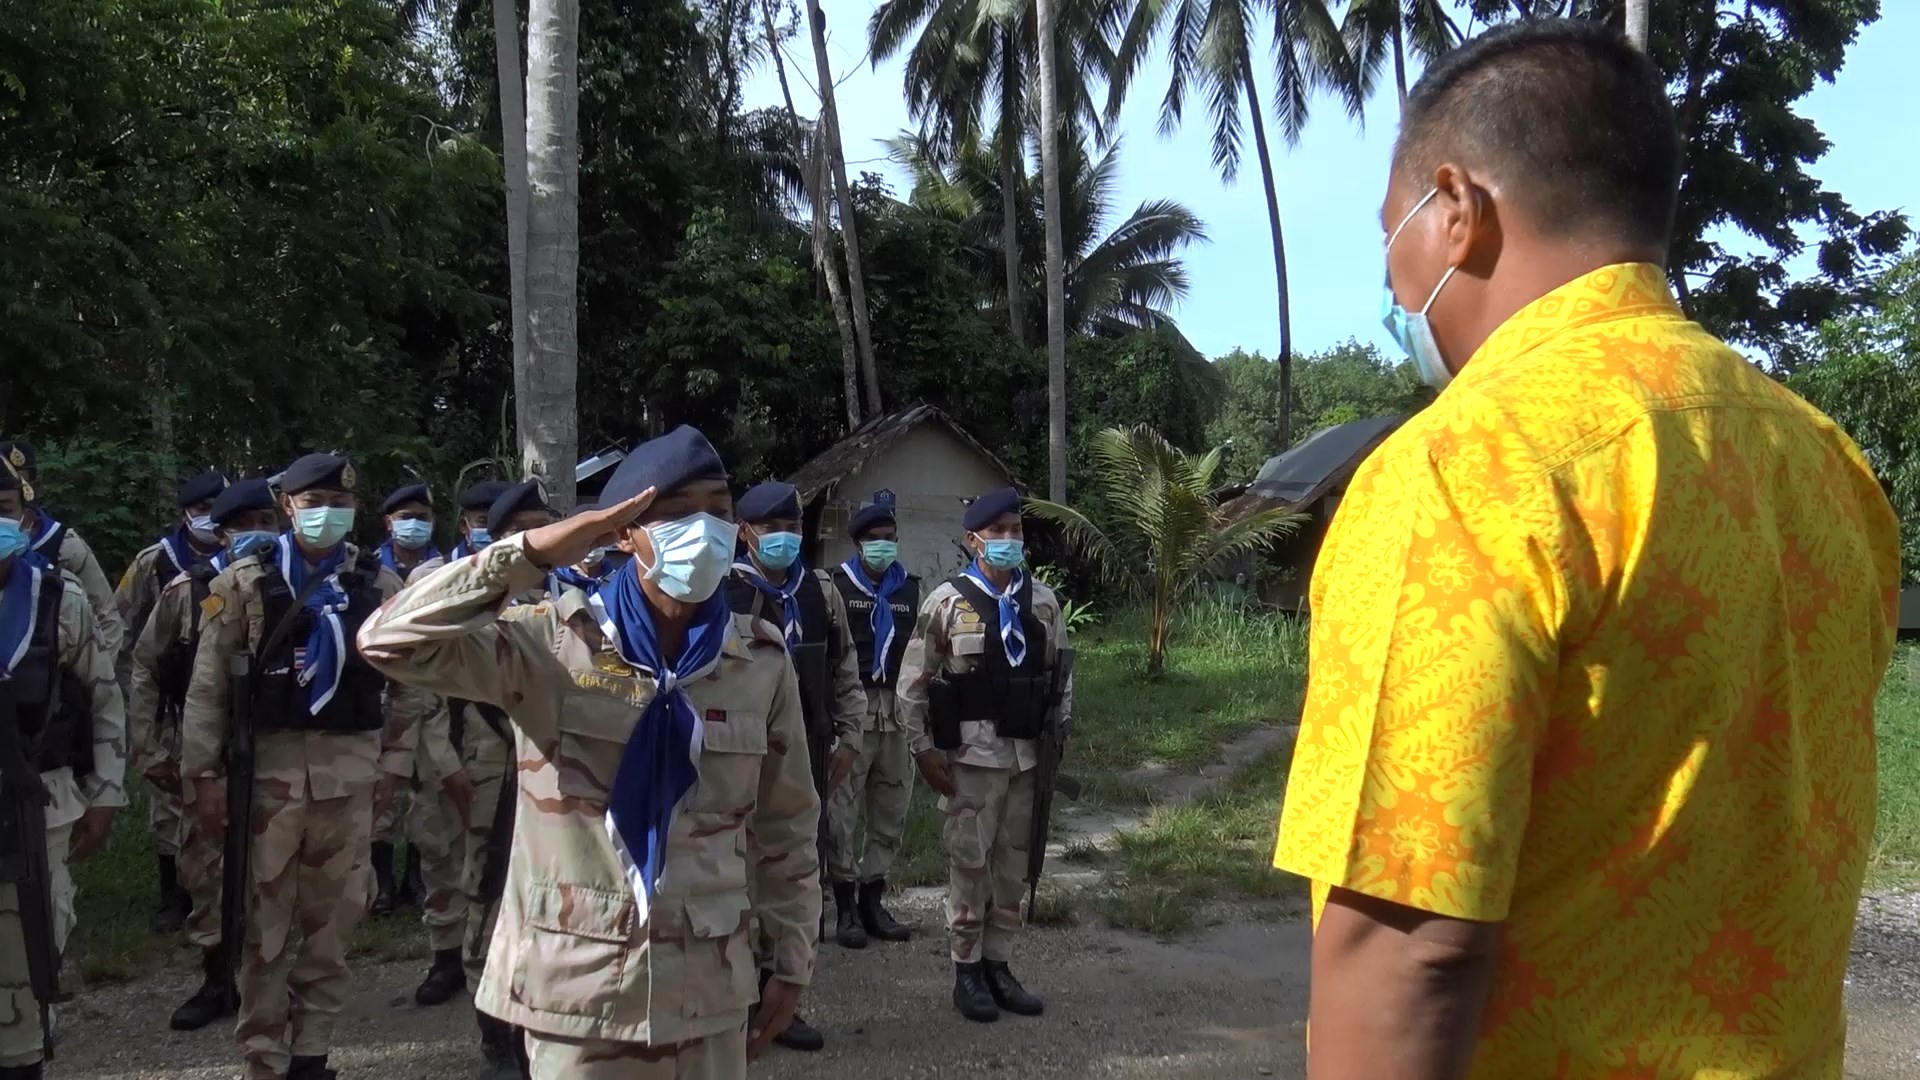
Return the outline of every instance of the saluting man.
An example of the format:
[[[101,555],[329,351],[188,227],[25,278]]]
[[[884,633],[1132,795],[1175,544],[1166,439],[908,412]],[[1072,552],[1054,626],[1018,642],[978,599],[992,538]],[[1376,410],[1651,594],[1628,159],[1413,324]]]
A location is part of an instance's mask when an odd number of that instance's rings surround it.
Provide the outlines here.
[[[728,598],[734,612],[780,626],[795,660],[804,714],[810,734],[809,753],[824,754],[826,759],[812,762],[816,778],[825,782],[819,793],[823,803],[851,772],[859,753],[860,730],[866,707],[848,618],[839,594],[824,571],[809,572],[800,559],[802,512],[797,491],[791,484],[768,481],[743,493],[736,508],[742,529],[739,551],[728,586]],[[825,1048],[824,1036],[798,1016],[777,1041],[789,1049],[812,1053]]]
[[[62,951],[74,924],[74,894],[67,863],[86,859],[106,843],[115,809],[125,805],[124,704],[114,673],[113,654],[101,640],[90,599],[77,576],[32,552],[30,529],[21,523],[31,483],[0,453],[0,677],[9,681],[15,716],[0,718],[24,734],[37,733],[38,760],[26,763],[38,772],[40,791],[30,794],[44,798],[45,845],[50,882],[8,881],[0,885],[0,1075],[39,1080],[44,1040],[38,1001],[31,989],[18,888],[46,888],[50,896],[54,951]],[[21,853],[0,850],[14,864]]]
[[[142,765],[155,788],[180,792],[186,812],[174,841],[179,853],[179,880],[191,903],[185,924],[190,942],[202,951],[203,985],[171,1015],[170,1025],[174,1030],[195,1031],[233,1012],[236,1004],[231,958],[221,942],[220,893],[224,838],[203,828],[192,814],[194,786],[182,784],[180,773],[180,718],[190,684],[202,625],[203,604],[211,594],[212,580],[234,562],[271,547],[279,533],[279,518],[271,487],[265,479],[246,479],[227,487],[211,503],[205,516],[223,545],[168,582],[158,594],[132,650],[129,697],[130,713],[137,719],[166,715],[171,722],[149,738],[164,751]]]
[[[208,834],[223,834],[229,812],[252,822],[246,941],[225,943],[240,950],[238,1039],[243,1049],[245,1080],[334,1080],[327,1062],[333,1031],[352,986],[345,954],[348,937],[366,907],[362,857],[376,810],[413,771],[411,706],[402,687],[388,695],[386,680],[355,653],[352,636],[380,603],[400,590],[402,582],[372,554],[346,541],[355,519],[355,469],[344,457],[312,453],[293,462],[281,477],[281,508],[293,526],[266,549],[233,563],[210,583],[185,713],[181,769],[196,785],[196,813]],[[254,805],[227,807],[223,752],[235,714],[229,664],[235,657],[255,657],[252,722],[255,733]]]
[[[722,592],[736,541],[732,501],[719,455],[698,431],[685,427],[635,448],[602,491],[601,508],[505,540],[410,587],[364,627],[362,653],[391,676],[446,696],[494,704],[508,711],[516,730],[519,796],[507,890],[476,1001],[482,1011],[524,1030],[535,1080],[736,1080],[787,1022],[813,971],[820,904],[815,846],[819,807],[810,776],[798,692],[779,627],[732,615]],[[571,590],[556,601],[508,607],[506,602],[608,541],[635,556],[594,598]],[[756,917],[772,944],[773,977],[750,1021],[756,991],[751,924]]]
[[[1021,986],[1009,968],[1014,938],[1024,929],[1023,884],[1034,805],[1037,744],[1047,711],[1051,671],[1067,641],[1060,603],[1050,589],[1024,572],[1024,534],[1019,493],[1009,487],[982,496],[969,505],[963,522],[973,562],[928,595],[902,662],[897,689],[912,751],[925,781],[938,794],[950,874],[946,908],[950,954],[955,966],[954,1002],[962,1015],[979,1023],[996,1020],[1001,1009],[1023,1015],[1040,1015],[1044,1002]],[[1057,706],[1062,724],[1071,714],[1071,681],[1065,683]]]
[[[85,540],[74,530],[54,519],[39,501],[46,495],[37,475],[37,456],[33,445],[23,440],[0,441],[0,458],[18,481],[17,492],[24,504],[17,518],[28,537],[30,551],[78,578],[88,598],[101,641],[110,658],[118,659],[128,630],[115,602],[113,585],[105,575],[98,560]]]
[[[898,527],[890,492],[857,512],[849,522],[846,535],[858,545],[856,553],[833,571],[833,580],[845,604],[867,703],[860,753],[848,781],[835,790],[829,802],[831,837],[828,868],[835,899],[837,941],[844,947],[863,948],[868,936],[893,943],[911,939],[911,929],[896,922],[883,905],[888,876],[901,841],[913,784],[912,758],[894,689],[919,605],[921,582],[898,561]]]
[[[192,900],[181,885],[177,864],[182,826],[181,793],[178,786],[178,711],[161,718],[151,710],[162,702],[156,697],[141,702],[129,683],[130,752],[135,769],[149,780],[149,826],[158,860],[160,904],[150,923],[155,934],[172,934],[182,927],[191,909]],[[121,578],[113,600],[127,631],[124,644],[130,651],[140,635],[162,589],[179,576],[199,567],[220,550],[220,540],[210,514],[215,499],[229,486],[227,476],[210,470],[185,481],[175,489],[179,519],[168,533],[138,553]],[[189,671],[179,671],[181,694],[171,695],[166,704],[176,707],[183,696],[185,678]]]

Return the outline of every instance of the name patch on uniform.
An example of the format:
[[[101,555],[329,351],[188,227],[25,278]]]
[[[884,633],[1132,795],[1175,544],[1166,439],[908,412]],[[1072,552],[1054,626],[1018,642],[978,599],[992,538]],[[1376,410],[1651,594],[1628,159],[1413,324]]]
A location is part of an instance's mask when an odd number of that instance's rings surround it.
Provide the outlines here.
[[[723,723],[727,722],[727,714],[725,710],[717,709],[707,709],[704,718],[706,723]]]
[[[574,681],[578,687],[596,691],[630,700],[636,700],[635,686],[629,679],[617,678],[597,672],[576,672],[571,673]]]
[[[634,669],[619,658],[617,654],[609,651],[594,653],[591,661],[596,670],[620,677],[630,677],[635,674]]]
[[[201,610],[204,618],[209,619],[217,617],[224,608],[224,600],[218,593],[211,593],[201,601]]]

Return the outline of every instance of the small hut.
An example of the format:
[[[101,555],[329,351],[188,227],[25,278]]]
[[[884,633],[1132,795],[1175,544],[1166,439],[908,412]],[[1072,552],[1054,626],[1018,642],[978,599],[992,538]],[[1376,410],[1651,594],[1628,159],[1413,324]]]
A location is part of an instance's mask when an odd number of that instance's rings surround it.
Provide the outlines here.
[[[1328,526],[1352,476],[1367,456],[1408,418],[1403,414],[1372,417],[1321,429],[1265,463],[1254,480],[1222,508],[1230,521],[1279,505],[1308,515],[1308,520],[1298,532],[1278,542],[1266,557],[1267,576],[1257,575],[1251,561],[1242,570],[1258,582],[1261,601],[1293,610],[1304,609],[1312,568]],[[1271,573],[1274,568],[1289,571],[1278,576]]]
[[[991,489],[1017,483],[1009,468],[940,409],[923,405],[870,420],[787,478],[798,489],[804,507],[805,556],[811,566],[826,567],[846,561],[855,551],[844,533],[851,514],[883,492],[892,495],[900,532],[899,561],[911,572],[929,580],[940,580],[964,566],[967,556],[961,542],[966,501]]]

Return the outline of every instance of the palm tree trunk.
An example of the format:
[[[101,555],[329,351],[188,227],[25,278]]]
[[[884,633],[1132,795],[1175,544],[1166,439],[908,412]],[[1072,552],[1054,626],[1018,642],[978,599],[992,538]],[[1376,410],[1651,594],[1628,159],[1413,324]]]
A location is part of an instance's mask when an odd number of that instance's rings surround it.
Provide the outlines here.
[[[526,364],[516,363],[516,415],[522,461],[527,472],[543,479],[555,508],[570,509],[574,498],[574,465],[578,456],[577,385],[578,150],[577,93],[578,0],[529,0],[527,158],[529,189],[527,244],[527,284],[530,346]]]
[[[1395,78],[1399,101],[1403,108],[1408,92],[1406,76],[1404,48],[1404,27],[1398,10],[1396,10],[1392,30],[1392,42]]]
[[[818,0],[808,0],[808,16],[816,64],[822,110],[822,128],[826,141],[825,150],[832,169],[837,207],[845,240],[852,313],[867,396],[868,414],[877,415],[883,411],[873,349],[857,225],[847,175],[825,37],[825,16]]]
[[[1645,53],[1649,47],[1649,29],[1651,0],[1625,0],[1625,33],[1629,41]]]
[[[510,319],[512,331],[512,354],[516,401],[529,398],[521,373],[531,371],[527,277],[528,212],[529,208],[525,98],[526,88],[520,60],[520,26],[516,0],[492,0],[492,10],[502,128],[502,154],[505,177],[508,250]]]
[[[796,162],[806,162],[807,190],[812,211],[810,240],[816,269],[824,278],[840,339],[843,364],[843,385],[849,432],[861,424],[861,408],[856,339],[827,220],[827,203],[830,184],[822,140],[817,137],[809,154],[784,68],[784,61],[772,13],[772,0],[763,0],[762,10],[769,51],[773,59],[789,122],[792,152]]]
[[[1238,50],[1244,90],[1251,114],[1252,124],[1265,189],[1276,277],[1276,288],[1280,338],[1278,359],[1281,379],[1278,421],[1279,451],[1291,445],[1291,373],[1292,359],[1289,297],[1284,240],[1271,155],[1269,149],[1259,95],[1249,55],[1244,41]]]
[[[1060,213],[1061,187],[1058,145],[1059,132],[1055,40],[1055,0],[1037,0],[1038,55],[1040,91],[1040,146],[1042,163],[1046,258],[1049,427],[1049,498],[1058,504],[1067,502],[1067,447],[1065,345],[1064,248]]]
[[[1023,145],[1019,130],[1024,97],[1019,68],[1019,45],[1015,28],[1010,25],[1002,28],[1002,48],[1000,111],[1000,173],[1002,208],[1002,242],[1007,294],[1007,313],[1009,328],[1015,340],[1025,345],[1026,331],[1023,316],[1023,289],[1018,229],[1020,180],[1024,176]]]

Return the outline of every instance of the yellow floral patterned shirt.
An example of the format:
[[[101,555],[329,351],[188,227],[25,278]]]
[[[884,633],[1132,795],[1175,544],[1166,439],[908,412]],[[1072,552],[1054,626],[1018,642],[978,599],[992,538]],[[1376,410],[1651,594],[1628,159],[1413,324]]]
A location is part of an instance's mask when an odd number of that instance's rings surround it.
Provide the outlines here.
[[[1657,266],[1607,266],[1549,293],[1501,326],[1434,404],[1393,435],[1360,468],[1330,530],[1312,581],[1311,683],[1273,861],[1313,881],[1315,922],[1332,885],[1448,916],[1505,923],[1505,945],[1472,1074],[1484,1078],[1840,1078],[1844,1043],[1843,978],[1875,809],[1874,697],[1891,655],[1899,550],[1895,517],[1862,456],[1835,424],[1678,313]]]

